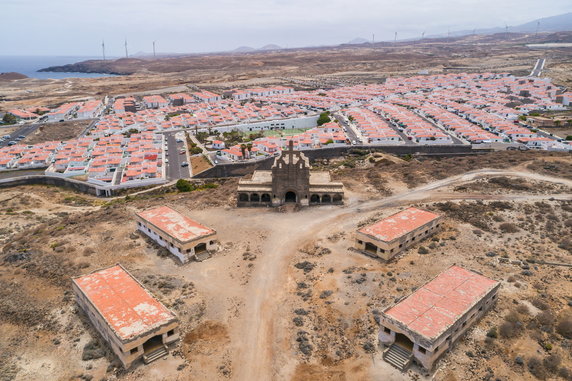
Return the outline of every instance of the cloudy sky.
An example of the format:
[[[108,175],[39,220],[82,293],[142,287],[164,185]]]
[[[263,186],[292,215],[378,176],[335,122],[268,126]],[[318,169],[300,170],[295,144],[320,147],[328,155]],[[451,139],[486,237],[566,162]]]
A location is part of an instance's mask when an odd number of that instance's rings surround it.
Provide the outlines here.
[[[157,52],[200,52],[230,50],[240,46],[260,47],[267,44],[277,44],[284,47],[339,44],[360,37],[370,39],[374,33],[376,40],[392,40],[395,32],[402,38],[419,37],[424,30],[427,35],[445,33],[456,30],[516,25],[538,18],[556,15],[572,11],[572,2],[568,0],[305,0],[47,0],[0,0],[0,10],[3,15],[0,27],[0,55],[43,55],[96,56],[101,54],[101,41],[105,40],[107,55],[112,56],[124,55],[123,40],[127,38],[130,52],[152,51],[152,41],[156,40]]]

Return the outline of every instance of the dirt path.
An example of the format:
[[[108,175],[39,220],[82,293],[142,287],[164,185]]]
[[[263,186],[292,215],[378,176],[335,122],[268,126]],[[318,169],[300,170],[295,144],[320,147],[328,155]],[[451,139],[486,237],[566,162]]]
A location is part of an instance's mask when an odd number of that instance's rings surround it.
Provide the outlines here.
[[[489,195],[445,193],[437,193],[438,189],[475,180],[479,178],[491,176],[510,176],[563,184],[572,187],[572,181],[533,173],[506,170],[482,169],[430,183],[408,191],[382,199],[362,203],[354,201],[342,208],[329,207],[325,208],[311,208],[298,212],[272,217],[272,232],[264,242],[263,251],[266,255],[262,256],[256,266],[245,295],[245,304],[241,319],[231,328],[232,342],[236,345],[233,363],[235,371],[232,379],[241,380],[263,380],[288,379],[284,366],[292,360],[288,349],[287,334],[280,323],[284,323],[281,308],[286,296],[287,271],[289,260],[303,243],[313,239],[320,233],[337,224],[347,225],[351,223],[351,216],[356,217],[356,212],[363,213],[373,211],[381,207],[394,206],[423,200],[440,199],[449,199],[462,200],[466,199],[535,200],[554,198],[559,199],[572,199],[572,195]]]

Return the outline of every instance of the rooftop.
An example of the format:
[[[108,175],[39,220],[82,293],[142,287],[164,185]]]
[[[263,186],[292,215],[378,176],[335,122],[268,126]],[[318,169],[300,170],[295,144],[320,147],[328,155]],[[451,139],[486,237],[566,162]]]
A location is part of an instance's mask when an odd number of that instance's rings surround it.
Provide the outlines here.
[[[384,314],[403,324],[410,330],[422,336],[430,341],[437,338],[449,327],[467,312],[491,290],[498,285],[496,281],[458,266],[452,266],[443,272],[402,301],[385,311]]]
[[[208,228],[170,208],[166,206],[162,206],[153,209],[138,213],[139,216],[179,241],[184,242],[193,240],[202,236],[206,236],[216,232],[212,229]]]
[[[74,282],[87,297],[118,336],[122,340],[128,340],[168,323],[176,319],[175,315],[156,299],[144,288],[119,264],[114,266],[72,279]]]
[[[358,232],[371,236],[378,240],[390,242],[430,222],[435,219],[440,217],[440,215],[420,209],[414,208],[409,208],[405,210],[385,218],[371,225],[361,228]]]

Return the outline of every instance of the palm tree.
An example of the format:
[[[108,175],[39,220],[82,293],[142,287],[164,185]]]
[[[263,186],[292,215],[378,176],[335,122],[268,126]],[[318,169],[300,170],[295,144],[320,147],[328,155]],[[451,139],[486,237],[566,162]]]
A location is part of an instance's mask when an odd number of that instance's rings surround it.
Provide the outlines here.
[[[246,155],[246,151],[247,147],[245,144],[241,144],[240,146],[242,154],[243,159],[245,159]]]
[[[251,157],[251,152],[253,147],[252,143],[248,143],[246,146],[248,150],[249,154],[250,155],[248,155],[250,159]]]

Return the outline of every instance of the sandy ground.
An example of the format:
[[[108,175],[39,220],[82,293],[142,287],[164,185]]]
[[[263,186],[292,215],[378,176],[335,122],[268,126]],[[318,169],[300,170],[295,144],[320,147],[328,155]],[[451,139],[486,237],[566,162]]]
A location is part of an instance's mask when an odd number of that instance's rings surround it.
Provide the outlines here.
[[[532,229],[525,219],[548,207],[559,222],[571,217],[572,180],[526,170],[527,161],[511,169],[479,169],[410,188],[397,178],[386,184],[393,194],[385,196],[366,188],[347,191],[346,205],[279,211],[265,208],[239,209],[232,207],[235,180],[226,181],[219,188],[185,194],[147,192],[127,201],[119,198],[108,202],[56,188],[37,186],[0,190],[0,230],[4,245],[0,273],[4,302],[0,303],[1,367],[4,379],[73,379],[88,375],[96,379],[231,380],[380,380],[424,379],[416,368],[403,375],[382,360],[376,339],[375,314],[394,299],[406,294],[455,262],[504,282],[499,302],[438,365],[434,375],[437,380],[461,380],[487,377],[489,367],[501,380],[532,379],[526,368],[524,376],[511,360],[515,356],[548,356],[540,343],[553,342],[552,353],[561,353],[563,366],[571,367],[570,357],[557,333],[538,333],[532,328],[515,338],[486,343],[485,332],[502,322],[513,300],[531,306],[537,296],[548,291],[551,311],[558,317],[566,312],[566,299],[571,293],[569,269],[535,265],[531,275],[521,275],[521,267],[483,255],[491,250],[506,255],[512,261],[537,253],[551,253],[549,260],[572,263],[571,255],[537,229]],[[81,361],[84,345],[98,336],[74,303],[69,291],[69,277],[118,262],[123,264],[180,317],[183,339],[166,359],[121,371],[108,350],[103,358]],[[446,227],[433,243],[429,255],[420,255],[415,246],[393,261],[386,264],[351,250],[355,228],[410,205],[417,205],[446,213]],[[182,266],[169,257],[158,257],[156,248],[134,231],[133,213],[164,203],[217,230],[222,248],[209,260]],[[518,233],[499,234],[497,219],[522,225]],[[497,178],[510,179],[516,188],[507,188],[504,182],[489,182]],[[509,202],[510,209],[494,209],[497,201]],[[480,218],[498,218],[478,228]],[[294,265],[306,262],[313,264],[306,271]],[[560,222],[558,234],[570,230]],[[546,158],[556,163],[563,157]]]

